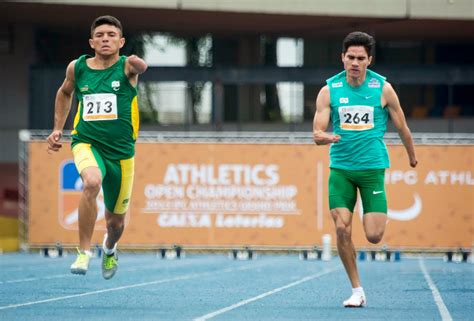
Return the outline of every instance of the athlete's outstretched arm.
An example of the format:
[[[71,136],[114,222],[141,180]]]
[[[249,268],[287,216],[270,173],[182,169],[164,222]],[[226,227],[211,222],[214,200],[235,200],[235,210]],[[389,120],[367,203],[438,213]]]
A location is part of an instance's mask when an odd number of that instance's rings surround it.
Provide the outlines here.
[[[389,112],[391,118],[394,124],[403,143],[409,158],[409,162],[411,167],[416,167],[418,162],[416,157],[414,145],[412,135],[410,130],[408,127],[405,116],[401,107],[399,100],[395,91],[391,85],[386,81],[383,88],[383,99],[384,99]]]
[[[340,135],[333,135],[325,132],[329,123],[330,119],[330,95],[328,86],[324,86],[320,91],[317,97],[316,104],[316,111],[313,122],[313,138],[314,142],[318,145],[324,145],[340,141]]]
[[[55,112],[54,125],[53,132],[49,135],[47,139],[48,145],[48,152],[53,151],[58,151],[62,147],[62,143],[60,143],[65,122],[69,113],[71,108],[72,96],[74,92],[75,83],[74,72],[75,64],[76,60],[73,60],[68,66],[66,70],[66,76],[62,84],[58,90],[56,95],[55,104]]]

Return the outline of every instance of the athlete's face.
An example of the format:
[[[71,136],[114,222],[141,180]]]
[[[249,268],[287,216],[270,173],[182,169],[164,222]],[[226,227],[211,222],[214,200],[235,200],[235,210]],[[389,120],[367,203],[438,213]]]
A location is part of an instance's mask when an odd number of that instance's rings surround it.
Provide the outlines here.
[[[89,39],[90,46],[94,49],[97,54],[105,56],[115,55],[120,51],[118,50],[124,46],[125,40],[121,35],[120,29],[112,25],[104,24],[94,29],[92,36],[92,39]]]
[[[346,52],[342,54],[342,61],[344,65],[344,69],[346,70],[348,76],[354,78],[358,78],[365,75],[368,66],[370,65],[372,58],[371,56],[369,57],[364,47],[362,46],[350,46]]]

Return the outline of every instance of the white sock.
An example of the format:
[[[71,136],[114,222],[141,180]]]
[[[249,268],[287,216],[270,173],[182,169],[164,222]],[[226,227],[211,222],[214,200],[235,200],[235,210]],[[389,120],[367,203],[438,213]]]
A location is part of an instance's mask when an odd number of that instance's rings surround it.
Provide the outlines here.
[[[352,288],[352,292],[353,294],[357,294],[364,295],[365,296],[363,288],[360,286],[356,288]]]
[[[92,257],[92,252],[89,250],[84,250],[83,252],[90,257]]]
[[[115,251],[117,247],[117,242],[112,249],[108,249],[106,245],[107,235],[107,234],[104,235],[103,246],[103,250],[106,255],[112,255]]]

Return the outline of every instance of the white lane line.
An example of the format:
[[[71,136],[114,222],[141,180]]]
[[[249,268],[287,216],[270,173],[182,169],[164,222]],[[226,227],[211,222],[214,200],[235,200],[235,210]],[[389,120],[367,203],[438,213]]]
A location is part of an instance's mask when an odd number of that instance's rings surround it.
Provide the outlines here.
[[[3,284],[10,284],[15,283],[30,282],[34,281],[47,280],[56,279],[70,277],[75,277],[70,273],[68,274],[61,274],[48,276],[40,277],[17,279],[2,281],[0,281],[0,285]]]
[[[0,270],[2,274],[6,274],[14,272],[31,271],[37,271],[39,266],[42,268],[52,266],[56,267],[59,264],[65,264],[68,268],[75,258],[75,254],[70,253],[69,256],[64,256],[61,258],[46,258],[39,256],[34,258],[30,257],[23,260],[19,260],[6,262],[4,263],[6,264],[0,263]],[[121,262],[129,264],[130,263],[148,261],[152,262],[156,261],[156,255],[148,255],[143,258],[134,258],[128,255],[121,258]],[[94,257],[90,259],[96,260],[100,260],[100,257]],[[19,267],[15,265],[24,265]],[[9,258],[4,258],[7,260]],[[119,255],[120,257],[120,250]]]
[[[6,274],[14,272],[27,271],[34,270],[38,269],[38,266],[43,267],[53,266],[57,266],[59,262],[60,261],[52,262],[40,262],[39,259],[36,259],[36,262],[26,262],[28,261],[23,262],[19,262],[16,264],[23,264],[26,266],[18,267],[11,267],[13,268],[8,267],[4,267],[0,266],[1,272]]]
[[[227,268],[219,270],[199,273],[195,273],[176,277],[135,284],[106,289],[87,292],[71,295],[56,297],[48,299],[41,300],[9,305],[4,306],[0,306],[0,310],[4,310],[39,304],[52,302],[57,301],[70,299],[74,298],[87,296],[109,292],[113,292],[128,289],[171,282],[178,281],[186,280],[210,275],[214,275],[222,273],[226,273],[236,271],[240,271],[259,268],[266,265],[270,265],[270,262],[266,262],[262,264],[251,266],[246,266],[238,268]]]
[[[303,278],[299,280],[261,294],[257,296],[241,301],[227,307],[221,309],[193,319],[193,321],[203,321],[208,320],[214,317],[227,312],[235,309],[239,307],[247,304],[261,299],[279,292],[298,285],[314,279],[330,273],[336,270],[340,269],[340,267],[336,267],[331,269],[327,269],[321,272]]]
[[[420,268],[428,284],[430,289],[431,289],[434,300],[438,307],[441,316],[443,321],[452,321],[452,318],[445,304],[444,303],[440,293],[437,288],[435,284],[432,280],[426,268],[423,258],[420,258],[419,261]]]
[[[40,281],[42,280],[57,279],[69,277],[77,277],[70,273],[66,274],[57,274],[48,276],[36,277],[17,279],[15,279],[0,281],[0,285],[5,284],[19,283],[26,282]],[[164,265],[160,263],[150,266],[145,267],[141,266],[138,268],[135,267],[120,269],[120,271],[125,272],[133,272],[153,269],[162,268]],[[194,264],[197,262],[188,261],[186,263],[182,262],[177,266],[179,267]],[[172,267],[175,268],[176,266]],[[68,269],[69,267],[65,268]]]
[[[71,277],[77,277],[70,273],[66,273],[68,274],[59,274],[47,276],[38,277],[34,277],[18,279],[14,279],[2,281],[0,281],[0,285],[5,284],[21,283],[26,282],[31,282],[44,280],[57,279]],[[122,270],[120,271],[127,272],[132,272],[150,269],[155,269],[161,267],[157,265],[156,266],[137,268],[120,269]]]

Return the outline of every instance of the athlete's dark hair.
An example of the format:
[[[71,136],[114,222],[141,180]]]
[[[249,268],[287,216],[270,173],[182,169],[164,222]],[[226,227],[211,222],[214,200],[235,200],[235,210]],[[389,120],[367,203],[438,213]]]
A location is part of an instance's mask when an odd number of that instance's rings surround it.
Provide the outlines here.
[[[91,26],[91,38],[93,35],[94,31],[98,26],[106,24],[111,25],[117,27],[120,31],[120,36],[122,36],[123,32],[122,25],[120,21],[116,18],[112,16],[108,15],[104,15],[104,16],[97,17],[93,22]]]
[[[375,45],[375,41],[373,37],[366,33],[358,31],[354,32],[352,32],[347,35],[343,41],[342,49],[344,54],[346,53],[349,47],[354,46],[363,46],[365,49],[369,57],[372,56],[372,52],[373,48]]]

